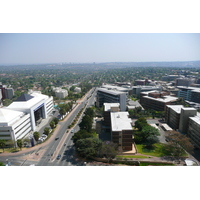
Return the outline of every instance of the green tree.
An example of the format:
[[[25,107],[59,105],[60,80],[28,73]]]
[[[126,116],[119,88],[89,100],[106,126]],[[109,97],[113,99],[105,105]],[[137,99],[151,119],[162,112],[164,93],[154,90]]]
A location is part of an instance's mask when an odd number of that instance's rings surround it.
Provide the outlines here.
[[[17,145],[20,149],[21,151],[23,144],[23,143],[21,139],[18,139],[17,141]]]
[[[55,122],[53,121],[51,121],[50,124],[51,129],[53,129],[55,126]]]
[[[95,134],[90,132],[85,131],[87,130],[82,129],[77,132],[72,136],[72,139],[75,145],[77,141],[81,139],[86,139],[87,138],[94,137]]]
[[[45,127],[44,132],[44,134],[48,136],[49,132],[50,134],[50,129],[47,127]]]
[[[1,147],[4,153],[5,144],[6,146],[6,141],[1,139],[0,140],[0,149]]]
[[[59,120],[55,117],[54,116],[53,120],[56,126],[58,124]]]
[[[136,121],[135,122],[135,128],[136,128],[140,131],[141,131],[143,127],[147,126],[148,124],[145,118],[140,118]]]
[[[108,159],[108,162],[111,162],[113,158],[114,159],[116,157],[117,153],[117,145],[112,142],[108,141],[107,141],[103,143],[102,143],[101,147],[99,151],[99,155],[100,157],[104,157]]]
[[[88,132],[91,132],[92,128],[93,119],[88,115],[85,115],[82,119],[81,123],[79,125],[80,129],[84,129]]]
[[[40,138],[40,133],[39,132],[35,132],[34,131],[33,136],[36,142],[38,142],[39,136]]]
[[[192,154],[194,149],[194,147],[190,141],[190,140],[187,136],[180,133],[176,131],[168,131],[166,137],[167,138],[169,142],[167,143],[166,148],[172,157],[173,156],[178,157],[178,158],[184,155],[185,153],[185,149],[188,153]]]
[[[76,142],[75,147],[76,147],[76,151],[78,152],[80,156],[87,158],[91,158],[97,156],[97,154],[102,143],[100,139],[93,137],[89,137],[91,138],[80,139]]]
[[[12,100],[8,99],[4,99],[3,102],[3,106],[9,106],[12,102]]]
[[[1,162],[0,162],[0,166],[6,166]]]

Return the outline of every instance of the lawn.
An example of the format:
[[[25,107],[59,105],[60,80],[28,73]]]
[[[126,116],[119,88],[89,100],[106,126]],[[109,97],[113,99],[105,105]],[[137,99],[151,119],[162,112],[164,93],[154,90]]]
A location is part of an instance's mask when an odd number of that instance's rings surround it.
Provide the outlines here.
[[[164,156],[162,149],[163,149],[163,144],[159,143],[155,144],[154,143],[154,147],[153,149],[149,149],[145,148],[145,146],[141,144],[136,144],[136,146],[138,153],[139,153],[152,156],[159,157]]]

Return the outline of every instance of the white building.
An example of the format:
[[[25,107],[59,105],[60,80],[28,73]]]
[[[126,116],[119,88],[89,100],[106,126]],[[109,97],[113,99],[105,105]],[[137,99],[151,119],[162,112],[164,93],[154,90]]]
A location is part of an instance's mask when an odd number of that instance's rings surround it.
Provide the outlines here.
[[[21,95],[18,99],[8,106],[8,107],[0,109],[0,138],[4,138],[6,137],[15,140],[23,138],[26,135],[31,131],[35,131],[37,124],[38,124],[43,120],[41,119],[45,119],[52,113],[53,109],[53,97],[50,97],[46,95],[41,94],[37,92],[34,92],[30,94],[25,94]]]
[[[81,91],[81,88],[79,87],[75,87],[74,91],[78,93],[82,92]]]
[[[1,108],[0,111],[0,139],[7,140],[11,140],[15,141],[27,135],[31,130],[31,123],[30,114],[18,111],[15,111],[7,109]]]
[[[67,97],[68,95],[68,91],[64,89],[58,88],[55,90],[55,96],[61,99]]]

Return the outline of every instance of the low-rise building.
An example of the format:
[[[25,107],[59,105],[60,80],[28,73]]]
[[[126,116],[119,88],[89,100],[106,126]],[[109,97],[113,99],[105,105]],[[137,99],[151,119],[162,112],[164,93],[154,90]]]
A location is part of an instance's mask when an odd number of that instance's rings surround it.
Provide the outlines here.
[[[75,87],[74,92],[80,93],[81,92],[81,88],[79,87]]]

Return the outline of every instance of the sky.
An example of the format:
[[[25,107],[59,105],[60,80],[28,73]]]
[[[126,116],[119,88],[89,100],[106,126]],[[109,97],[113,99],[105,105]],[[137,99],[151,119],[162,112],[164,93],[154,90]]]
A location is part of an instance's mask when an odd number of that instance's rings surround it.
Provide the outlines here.
[[[26,64],[49,63],[57,63],[70,62],[74,63],[101,62],[129,62],[172,61],[187,61],[200,60],[200,33],[0,33],[0,65],[11,64]]]

